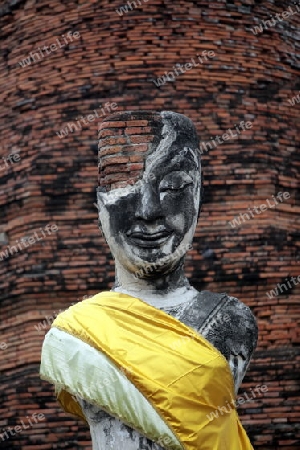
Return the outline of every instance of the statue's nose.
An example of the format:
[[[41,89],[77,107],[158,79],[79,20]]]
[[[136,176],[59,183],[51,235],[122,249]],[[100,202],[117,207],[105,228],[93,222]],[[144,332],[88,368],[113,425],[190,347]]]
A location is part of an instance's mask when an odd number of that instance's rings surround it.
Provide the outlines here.
[[[142,186],[139,197],[138,204],[135,215],[136,219],[142,219],[148,221],[152,221],[157,219],[163,217],[163,212],[161,207],[159,193],[155,191],[155,189],[151,185],[145,184],[147,185]]]

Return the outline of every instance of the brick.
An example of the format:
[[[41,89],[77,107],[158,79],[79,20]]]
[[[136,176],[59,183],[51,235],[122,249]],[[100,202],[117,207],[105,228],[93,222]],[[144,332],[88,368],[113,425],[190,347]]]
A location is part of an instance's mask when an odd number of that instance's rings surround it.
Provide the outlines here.
[[[131,140],[132,144],[142,144],[146,143],[154,141],[153,140],[154,136],[152,135],[139,136],[131,135],[130,138],[130,142]]]
[[[123,146],[119,145],[113,145],[111,146],[101,147],[99,152],[99,156],[102,157],[106,156],[107,155],[117,154],[121,154],[122,150],[123,150]]]
[[[130,164],[129,166],[130,170],[134,171],[137,170],[143,170],[144,168],[144,164],[142,163],[137,163],[133,164]]]
[[[102,167],[106,167],[107,165],[122,164],[127,164],[128,162],[128,158],[126,157],[118,156],[114,156],[116,157],[111,157],[101,158],[101,163]]]
[[[151,127],[129,127],[125,129],[125,134],[131,135],[135,135],[144,134],[151,132]]]
[[[105,169],[103,169],[104,175],[111,174],[118,174],[121,172],[130,172],[131,170],[129,166],[122,164],[121,165],[117,164],[119,165],[107,166],[106,165]]]
[[[107,138],[99,140],[99,145],[100,149],[102,146],[104,147],[112,145],[126,144],[127,140],[125,137],[113,137],[111,138],[107,137]]]
[[[143,127],[148,125],[149,121],[147,120],[130,120],[132,121],[127,121],[126,124],[127,127]]]
[[[103,121],[99,126],[99,130],[105,129],[108,128],[123,128],[126,124],[125,122],[121,121]]]

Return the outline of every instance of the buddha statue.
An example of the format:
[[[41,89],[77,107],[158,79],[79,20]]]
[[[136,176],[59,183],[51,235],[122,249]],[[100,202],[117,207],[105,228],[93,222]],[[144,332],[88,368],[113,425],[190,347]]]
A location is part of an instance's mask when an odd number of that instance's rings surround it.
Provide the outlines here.
[[[100,226],[115,261],[115,283],[112,291],[102,292],[71,307],[57,317],[45,338],[42,354],[41,377],[55,385],[58,399],[65,410],[84,419],[89,424],[94,450],[160,450],[165,449],[210,450],[247,450],[253,448],[239,420],[235,406],[235,396],[245,374],[257,342],[257,325],[251,310],[237,299],[225,293],[200,292],[191,286],[184,272],[184,256],[191,247],[201,208],[202,194],[201,162],[198,137],[192,121],[185,116],[174,112],[133,111],[113,114],[102,122],[99,129],[99,186],[97,190],[97,201]]]

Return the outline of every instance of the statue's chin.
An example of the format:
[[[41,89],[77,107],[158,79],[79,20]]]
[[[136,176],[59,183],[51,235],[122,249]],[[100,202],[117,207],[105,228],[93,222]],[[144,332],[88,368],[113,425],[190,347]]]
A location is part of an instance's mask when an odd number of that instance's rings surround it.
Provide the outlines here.
[[[189,246],[185,245],[182,249],[179,245],[172,251],[166,254],[160,249],[155,249],[155,251],[150,251],[136,252],[133,247],[118,248],[118,252],[114,252],[114,257],[118,265],[118,269],[120,270],[124,269],[135,276],[136,279],[155,279],[169,274],[176,270],[180,264],[184,262],[184,257]]]
[[[166,271],[168,270],[157,270],[152,272],[140,269],[140,270],[134,273],[136,279],[143,279],[148,280],[160,278],[161,276],[168,275],[171,271],[172,270]]]
[[[174,263],[170,264],[163,264],[158,261],[156,262],[151,262],[143,264],[136,265],[136,270],[132,271],[135,276],[135,278],[140,279],[153,279],[161,277],[169,274],[173,272],[178,268],[180,264],[180,260],[172,262]]]

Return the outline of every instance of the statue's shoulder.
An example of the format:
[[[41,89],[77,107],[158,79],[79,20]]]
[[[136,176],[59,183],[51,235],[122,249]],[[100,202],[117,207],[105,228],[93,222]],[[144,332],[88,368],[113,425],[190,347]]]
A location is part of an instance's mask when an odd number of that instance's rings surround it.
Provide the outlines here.
[[[200,291],[195,299],[194,308],[202,311],[201,316],[204,320],[203,323],[211,321],[218,322],[229,322],[239,328],[245,330],[245,326],[250,328],[257,332],[257,327],[256,320],[250,308],[238,299],[229,295],[226,293],[216,293],[208,291]]]
[[[191,303],[183,312],[181,320],[186,323],[195,328],[199,330],[211,317],[215,316],[217,312],[221,309],[228,294],[220,293],[216,293],[208,291],[199,291]]]
[[[258,330],[255,318],[250,308],[236,298],[225,293],[219,294],[209,293],[205,291],[198,295],[196,301],[198,307],[202,304],[207,308],[208,299],[212,302],[206,318],[201,324],[198,331],[219,350],[228,361],[234,380],[236,393],[244,376],[252,356],[257,344],[258,336]]]
[[[250,308],[236,298],[224,293],[214,293],[207,291],[201,291],[197,296],[194,303],[195,310],[200,310],[202,307],[202,312],[199,316],[198,330],[205,336],[214,336],[214,340],[220,340],[220,345],[217,347],[223,347],[226,343],[232,347],[241,346],[246,344],[250,355],[256,347],[258,335],[258,330],[256,320]]]
[[[227,294],[225,294],[223,309],[226,314],[230,317],[230,320],[239,320],[241,328],[249,323],[250,327],[257,329],[257,325],[255,317],[250,308],[238,299]]]
[[[53,326],[57,326],[58,323],[62,321],[66,323],[72,321],[74,317],[75,316],[84,312],[87,310],[90,311],[93,307],[92,301],[97,298],[97,296],[102,293],[91,295],[86,295],[80,299],[78,299],[74,302],[69,305],[66,309],[60,311],[56,316],[52,324]]]

